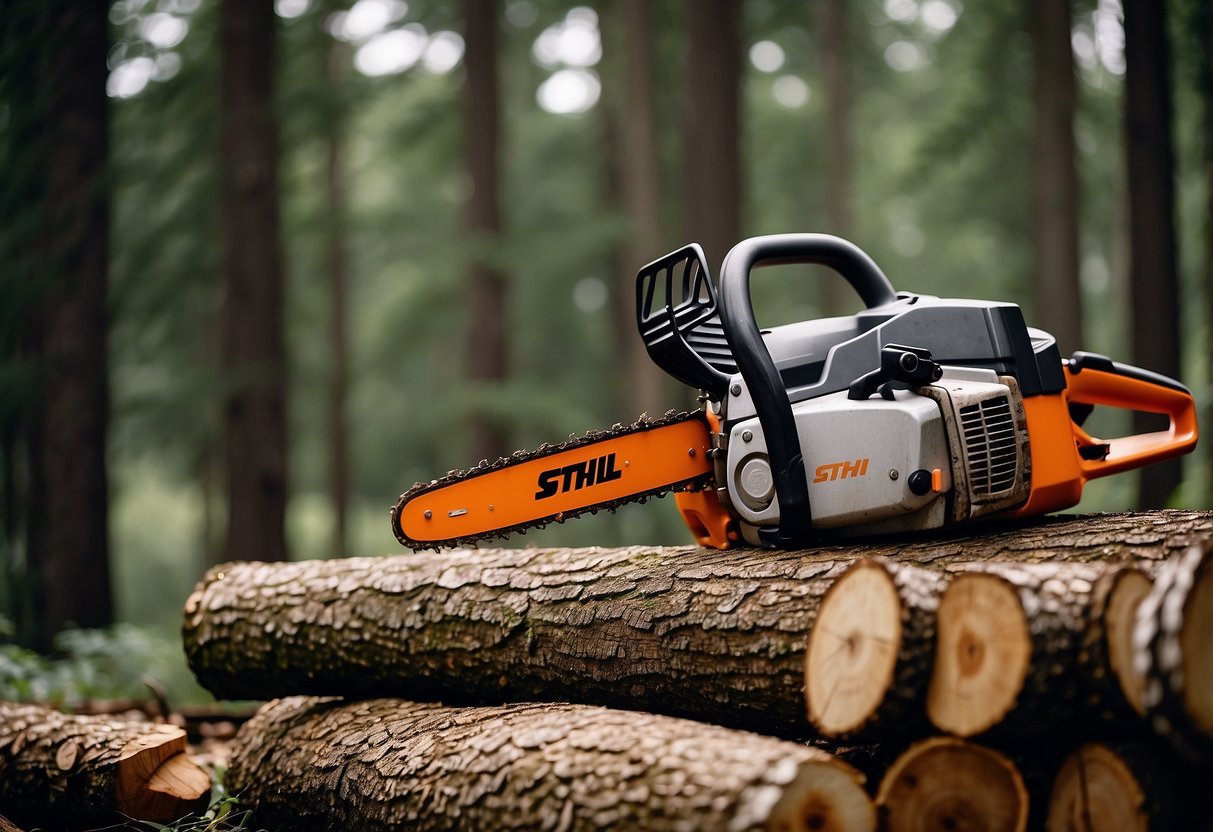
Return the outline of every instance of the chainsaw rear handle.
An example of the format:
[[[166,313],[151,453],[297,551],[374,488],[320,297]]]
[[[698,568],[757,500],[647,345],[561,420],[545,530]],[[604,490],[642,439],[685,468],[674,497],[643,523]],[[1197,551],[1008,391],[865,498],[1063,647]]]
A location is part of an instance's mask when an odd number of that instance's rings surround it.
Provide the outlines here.
[[[780,511],[780,526],[759,532],[767,542],[785,549],[808,544],[812,530],[807,481],[795,420],[787,390],[761,334],[754,315],[750,292],[750,271],[757,266],[781,264],[815,264],[827,266],[846,279],[869,308],[896,301],[896,290],[874,261],[858,247],[841,238],[820,234],[785,234],[754,237],[735,245],[724,258],[720,279],[720,310],[728,343],[755,406],[756,413],[763,428]]]
[[[1196,444],[1198,432],[1196,406],[1190,391],[1179,382],[1162,375],[1113,361],[1105,356],[1077,351],[1065,365],[1067,402],[1072,405],[1105,406],[1167,415],[1169,423],[1165,430],[1103,440],[1091,436],[1076,423],[1072,426],[1080,457],[1079,466],[1084,482],[1168,459],[1190,451]]]

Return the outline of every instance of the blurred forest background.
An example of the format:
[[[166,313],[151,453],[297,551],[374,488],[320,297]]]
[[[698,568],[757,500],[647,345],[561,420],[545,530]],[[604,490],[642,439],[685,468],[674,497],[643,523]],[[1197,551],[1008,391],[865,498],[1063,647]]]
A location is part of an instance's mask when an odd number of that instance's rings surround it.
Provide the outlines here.
[[[702,242],[714,266],[741,237],[794,230],[842,234],[870,252],[900,290],[1017,302],[1069,352],[1087,348],[1183,379],[1213,417],[1213,4],[1205,0],[606,0],[589,4],[554,0],[127,0],[82,2],[0,1],[0,642],[0,696],[66,698],[118,693],[140,666],[171,677],[181,603],[206,566],[226,560],[397,553],[386,509],[412,483],[509,451],[693,403],[693,393],[659,377],[634,331],[632,286],[636,267],[690,240]],[[1213,441],[1191,458],[1090,486],[1080,509],[1213,505]],[[672,502],[657,502],[515,538],[510,545],[687,542]],[[755,278],[758,318],[766,325],[854,310],[841,281],[780,266]],[[1131,430],[1113,418],[1095,430]]]

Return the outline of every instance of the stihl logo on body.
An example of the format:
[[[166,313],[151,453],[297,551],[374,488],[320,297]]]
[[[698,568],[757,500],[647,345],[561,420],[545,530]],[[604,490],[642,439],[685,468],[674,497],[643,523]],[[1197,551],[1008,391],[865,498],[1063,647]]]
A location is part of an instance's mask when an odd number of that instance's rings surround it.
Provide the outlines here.
[[[534,499],[539,500],[554,496],[559,493],[565,493],[622,478],[622,472],[616,468],[616,453],[611,453],[600,457],[544,471],[538,477],[537,484],[539,488]]]
[[[820,465],[816,468],[813,483],[819,483],[841,479],[860,477],[865,477],[869,462],[868,457],[857,460],[831,463]]]

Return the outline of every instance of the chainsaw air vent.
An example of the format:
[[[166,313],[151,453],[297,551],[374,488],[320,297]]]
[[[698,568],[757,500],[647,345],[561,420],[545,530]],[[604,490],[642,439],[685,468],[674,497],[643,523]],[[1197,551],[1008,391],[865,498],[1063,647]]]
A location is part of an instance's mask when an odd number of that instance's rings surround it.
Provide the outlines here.
[[[970,491],[974,500],[996,499],[1004,496],[1015,487],[1019,465],[1017,433],[1009,398],[998,396],[963,407],[959,411],[970,481]]]

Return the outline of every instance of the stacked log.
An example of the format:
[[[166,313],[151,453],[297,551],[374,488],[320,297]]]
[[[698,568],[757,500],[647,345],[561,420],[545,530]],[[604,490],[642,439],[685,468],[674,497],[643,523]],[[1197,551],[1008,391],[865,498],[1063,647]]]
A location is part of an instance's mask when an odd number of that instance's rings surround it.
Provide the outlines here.
[[[42,706],[0,702],[0,806],[12,819],[25,820],[47,829],[50,823],[63,823],[72,828],[100,827],[125,817],[158,822],[172,821],[206,807],[211,789],[210,776],[186,756],[186,732],[176,726],[65,714]]]
[[[631,720],[660,718],[587,705],[687,718],[728,727],[739,744],[737,728],[812,742],[865,769],[885,828],[1038,828],[1047,810],[1053,828],[1092,830],[1090,796],[1108,791],[1148,806],[1158,789],[1124,747],[1147,746],[1165,762],[1207,772],[1213,733],[1213,512],[1159,512],[1046,521],[892,544],[831,545],[807,552],[673,548],[477,551],[289,564],[227,564],[209,573],[185,606],[186,653],[199,680],[219,697],[339,696],[340,702],[277,704],[242,729],[235,775],[260,805],[324,794],[337,814],[358,802],[348,778],[302,772],[316,757],[312,740],[341,723],[360,766],[400,784],[398,810],[431,812],[428,794],[480,794],[451,767],[408,752],[421,768],[400,769],[399,750],[377,726],[395,720],[463,764],[498,744],[497,719],[516,720],[519,707],[560,735],[567,719],[584,728],[601,720],[619,737],[632,736]],[[533,792],[497,788],[509,778],[482,771],[494,793],[535,808]],[[1190,800],[1182,806],[1183,822],[1191,829],[1209,810]],[[653,807],[627,809],[625,825],[650,825]],[[538,817],[506,800],[493,817]],[[730,809],[701,825],[740,828]],[[594,812],[560,806],[588,828]],[[735,767],[728,755],[711,753],[725,770]],[[1174,822],[1156,812],[1148,829]],[[824,767],[852,772],[832,756]],[[583,705],[525,705],[518,702],[575,702]],[[568,819],[545,808],[555,827]],[[671,818],[685,805],[665,802]],[[1112,816],[1129,811],[1110,801]],[[542,753],[560,756],[558,742]]]

